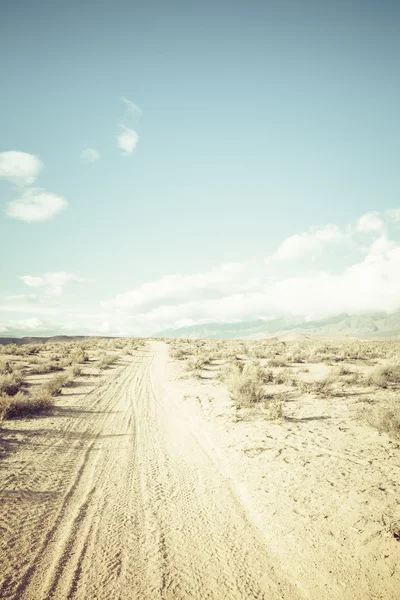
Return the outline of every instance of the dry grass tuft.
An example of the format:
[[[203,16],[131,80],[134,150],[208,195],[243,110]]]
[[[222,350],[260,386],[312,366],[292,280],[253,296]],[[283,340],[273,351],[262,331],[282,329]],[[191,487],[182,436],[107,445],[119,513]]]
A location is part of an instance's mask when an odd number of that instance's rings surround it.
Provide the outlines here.
[[[36,393],[29,395],[19,392],[16,395],[12,396],[5,394],[0,394],[0,419],[6,419],[19,418],[32,415],[37,414],[52,407],[54,403],[54,399],[51,394],[41,393]]]
[[[47,374],[53,372],[60,371],[63,369],[62,368],[57,362],[53,361],[46,361],[42,360],[36,364],[35,365],[30,371],[31,374]]]
[[[17,394],[21,390],[25,383],[24,379],[20,373],[13,371],[15,372],[0,376],[0,394],[5,394],[9,396],[13,396]]]
[[[73,381],[70,375],[66,373],[56,374],[52,379],[45,383],[39,388],[38,393],[40,389],[41,393],[44,397],[48,394],[54,396],[60,394],[62,388],[69,385]]]
[[[366,417],[369,424],[382,432],[386,432],[391,436],[395,438],[400,438],[400,405],[398,400],[394,400],[388,405],[375,405],[368,410]]]

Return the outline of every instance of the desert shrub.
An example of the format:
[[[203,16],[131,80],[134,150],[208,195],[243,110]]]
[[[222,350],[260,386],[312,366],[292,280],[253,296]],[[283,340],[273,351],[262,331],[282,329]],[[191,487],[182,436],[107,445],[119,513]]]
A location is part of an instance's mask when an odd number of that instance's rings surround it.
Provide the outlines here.
[[[179,360],[183,360],[187,355],[187,351],[180,347],[176,347],[174,348],[170,348],[170,354],[171,358]]]
[[[119,359],[119,355],[104,355],[99,359],[98,363],[98,367],[103,370],[107,368],[109,366],[113,364]]]
[[[196,356],[193,356],[187,359],[187,369],[190,371],[197,370],[201,370],[206,362],[201,358]]]
[[[3,349],[3,353],[13,355],[17,353],[17,350],[18,348],[16,344],[8,344],[4,346],[3,345],[2,351]]]
[[[270,383],[274,382],[275,378],[273,371],[270,369],[268,369],[264,371],[264,382],[266,383]]]
[[[1,375],[10,374],[13,372],[13,364],[11,363],[7,360],[2,360],[4,361],[0,361],[0,373]]]
[[[398,401],[394,400],[388,405],[377,405],[370,408],[367,413],[367,422],[372,426],[382,432],[386,432],[393,437],[400,438],[400,405]]]
[[[332,393],[332,383],[329,378],[325,378],[325,379],[309,382],[302,381],[298,381],[297,384],[298,389],[303,393],[312,393],[318,395],[327,395]]]
[[[44,410],[49,409],[54,403],[53,396],[47,392],[42,392],[38,391],[31,395],[25,394],[20,391],[12,397],[6,394],[0,394],[0,418],[7,419],[15,418],[37,414]]]
[[[284,413],[284,399],[281,395],[271,398],[266,404],[268,418],[272,420],[277,420],[282,418]]]
[[[274,383],[279,384],[296,385],[297,381],[295,379],[293,372],[288,369],[284,369],[274,375],[273,380]]]
[[[10,396],[16,395],[21,389],[25,383],[24,379],[20,373],[13,371],[15,372],[0,376],[0,394],[4,393]]]
[[[44,361],[40,361],[32,368],[31,369],[31,374],[45,374],[62,370],[62,368],[58,363],[51,361],[46,361],[42,360]]]
[[[228,370],[226,368],[222,374],[222,380],[230,393],[233,400],[239,405],[250,406],[261,401],[264,396],[264,373],[263,369],[256,365],[248,364],[241,368],[235,366]]]
[[[375,385],[379,387],[386,388],[391,384],[395,384],[400,383],[400,364],[390,364],[392,365],[380,366],[375,368],[367,380],[368,385]]]
[[[79,348],[72,352],[71,354],[71,358],[74,364],[75,363],[81,364],[86,362],[89,361],[89,357],[87,353],[84,348]]]
[[[46,395],[47,393],[54,396],[60,393],[62,388],[70,384],[71,382],[71,376],[66,373],[61,373],[56,375],[50,380],[43,384],[40,388],[42,390],[42,394]]]
[[[268,364],[271,367],[286,367],[286,357],[278,357],[277,355],[277,357],[269,359]]]
[[[78,365],[73,365],[71,369],[71,372],[72,376],[77,377],[81,375],[82,375],[82,368]]]

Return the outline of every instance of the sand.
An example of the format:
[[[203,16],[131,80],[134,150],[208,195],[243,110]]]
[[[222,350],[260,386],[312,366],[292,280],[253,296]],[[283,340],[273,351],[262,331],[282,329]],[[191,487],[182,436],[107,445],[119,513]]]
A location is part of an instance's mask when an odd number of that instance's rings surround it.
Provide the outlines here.
[[[260,413],[238,414],[222,386],[214,381],[188,379],[179,363],[169,360],[166,343],[151,342],[103,372],[84,376],[75,387],[64,390],[52,415],[3,423],[0,435],[0,597],[6,599],[99,599],[164,600],[315,599],[392,599],[400,597],[400,545],[390,528],[399,516],[399,445],[352,418],[348,406],[312,398],[296,405],[283,424],[267,422]]]

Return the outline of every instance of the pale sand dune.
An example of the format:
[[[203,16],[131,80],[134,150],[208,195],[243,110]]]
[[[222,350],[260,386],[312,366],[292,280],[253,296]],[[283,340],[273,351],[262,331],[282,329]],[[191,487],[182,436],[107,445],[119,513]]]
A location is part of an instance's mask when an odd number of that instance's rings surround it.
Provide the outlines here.
[[[400,596],[400,544],[386,533],[382,518],[392,519],[398,504],[400,471],[396,444],[381,443],[379,433],[365,427],[338,432],[342,406],[333,407],[334,421],[311,419],[315,407],[302,404],[295,420],[282,426],[255,419],[235,423],[235,412],[225,390],[216,382],[182,379],[182,366],[168,360],[166,344],[150,343],[98,377],[87,378],[82,385],[64,391],[53,416],[4,423],[3,428],[4,455],[0,462],[0,598],[33,600],[64,599],[200,600],[283,599],[393,599]],[[332,410],[320,399],[319,416]]]

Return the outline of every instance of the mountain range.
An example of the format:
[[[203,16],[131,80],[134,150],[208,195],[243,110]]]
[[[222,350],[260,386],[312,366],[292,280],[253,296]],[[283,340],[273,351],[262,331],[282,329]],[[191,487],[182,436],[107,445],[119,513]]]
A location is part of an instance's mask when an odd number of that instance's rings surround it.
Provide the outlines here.
[[[333,317],[317,320],[307,320],[303,318],[280,318],[268,320],[260,319],[236,322],[211,322],[178,328],[171,328],[160,332],[154,337],[193,338],[215,338],[224,339],[247,338],[261,338],[273,335],[298,334],[305,334],[325,336],[339,335],[360,338],[400,337],[400,312],[390,314],[377,313],[350,315],[345,313]]]

